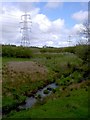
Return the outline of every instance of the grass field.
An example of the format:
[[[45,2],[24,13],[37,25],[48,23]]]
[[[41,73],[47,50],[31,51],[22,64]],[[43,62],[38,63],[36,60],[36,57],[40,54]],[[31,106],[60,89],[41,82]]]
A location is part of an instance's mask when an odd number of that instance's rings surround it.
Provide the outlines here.
[[[83,60],[75,54],[67,52],[56,52],[58,53],[52,52],[52,49],[48,49],[51,51],[47,52],[43,51],[40,49],[36,48],[38,52],[39,53],[35,53],[35,49],[32,48],[33,53],[32,57],[26,58],[5,57],[2,58],[3,63],[2,65],[3,85],[2,83],[3,100],[2,105],[4,114],[6,113],[8,114],[4,117],[7,119],[8,117],[19,118],[17,117],[24,118],[22,117],[28,118],[26,117],[33,118],[57,118],[84,118],[88,116],[88,87],[89,79],[84,77],[87,69],[87,65],[83,64]],[[60,87],[55,90],[55,93],[51,94],[50,96],[45,98],[42,102],[38,101],[35,106],[34,105],[31,109],[25,110],[18,112],[16,110],[17,106],[22,103],[25,102],[26,97],[29,96],[33,95],[38,89],[42,88],[48,84],[54,82]]]
[[[8,117],[13,118],[88,118],[88,89],[85,84],[87,83],[82,83],[84,84],[80,84],[78,88],[77,86],[79,85],[73,86],[71,89],[70,87],[65,89],[66,90],[61,91],[61,89],[57,90],[55,94],[53,94],[44,100],[44,102],[36,104],[32,109],[24,110],[20,112],[18,112],[18,113],[14,111],[9,114]]]
[[[2,57],[0,57],[0,120],[2,116],[1,114],[2,102]]]

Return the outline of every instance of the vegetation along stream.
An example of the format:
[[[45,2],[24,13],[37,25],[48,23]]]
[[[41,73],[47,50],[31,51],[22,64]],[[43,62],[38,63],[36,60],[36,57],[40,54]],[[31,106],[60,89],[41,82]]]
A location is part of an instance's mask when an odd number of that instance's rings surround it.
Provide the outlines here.
[[[35,95],[27,98],[25,102],[25,104],[19,106],[19,109],[25,109],[30,108],[36,103],[38,99],[43,100],[44,98],[44,97],[48,96],[53,92],[55,91],[55,87],[56,88],[59,86],[55,84],[57,83],[52,83],[48,85],[42,89],[38,90]]]
[[[2,83],[2,118],[7,120],[9,118],[53,118],[79,118],[77,117],[82,118],[88,117],[88,86],[90,83],[90,75],[89,73],[90,69],[88,66],[89,61],[90,63],[89,56],[89,47],[85,46],[80,46],[61,48],[33,48],[19,47],[6,45],[1,47],[3,52],[2,55],[2,74],[3,78]]]

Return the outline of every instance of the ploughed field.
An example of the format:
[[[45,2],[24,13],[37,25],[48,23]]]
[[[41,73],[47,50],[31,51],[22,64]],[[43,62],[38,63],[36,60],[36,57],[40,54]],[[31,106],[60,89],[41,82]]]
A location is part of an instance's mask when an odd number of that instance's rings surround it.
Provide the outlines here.
[[[53,53],[54,52],[48,53],[44,53],[38,52],[37,54],[33,53],[33,56],[29,58],[25,58],[3,57],[2,62],[3,60],[2,71],[2,98],[3,118],[53,118],[80,118],[84,118],[88,117],[88,87],[89,81],[88,77],[85,76],[85,72],[87,69],[87,64],[84,64],[82,59],[75,54],[69,52]],[[52,83],[54,83],[59,86],[53,90],[52,89],[52,94],[46,97],[42,100],[40,95],[37,96],[37,102],[30,108],[22,110],[18,109],[18,106],[25,104],[25,100],[29,97],[34,96],[37,91],[44,88],[46,86]],[[48,94],[47,91],[44,91],[45,94]]]

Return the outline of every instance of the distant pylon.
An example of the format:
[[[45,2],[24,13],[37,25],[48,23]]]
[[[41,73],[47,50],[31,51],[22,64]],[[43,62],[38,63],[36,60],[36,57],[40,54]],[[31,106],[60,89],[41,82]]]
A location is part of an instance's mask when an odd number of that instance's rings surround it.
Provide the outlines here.
[[[70,46],[71,41],[72,43],[71,38],[73,36],[69,35],[68,38],[69,38],[68,41],[69,44],[67,45]]]
[[[25,11],[25,14],[21,16],[21,20],[20,24],[21,24],[20,32],[22,33],[21,46],[27,46],[27,48],[30,44],[30,39],[31,25],[32,23],[30,14],[27,14]]]

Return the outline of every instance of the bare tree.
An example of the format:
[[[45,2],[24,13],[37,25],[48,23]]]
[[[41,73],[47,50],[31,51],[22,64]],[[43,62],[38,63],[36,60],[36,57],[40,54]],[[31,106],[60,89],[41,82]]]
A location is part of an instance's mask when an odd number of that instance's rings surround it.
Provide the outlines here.
[[[85,42],[84,40],[84,44],[85,44],[89,45],[90,43],[90,25],[89,21],[85,21],[83,24],[83,27],[81,29],[79,34],[81,35],[79,36],[83,36],[86,40]],[[78,42],[81,44],[83,44],[83,41],[81,40]]]

